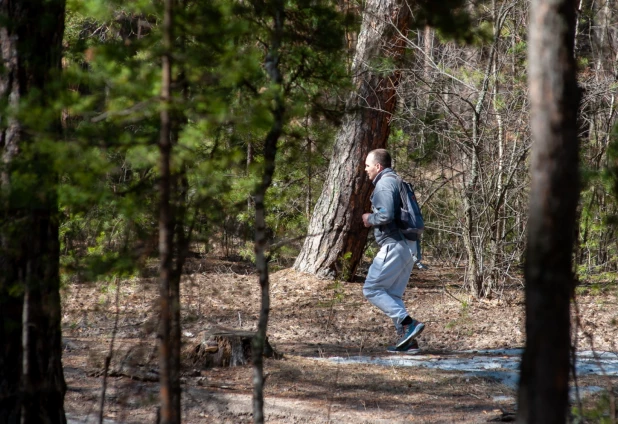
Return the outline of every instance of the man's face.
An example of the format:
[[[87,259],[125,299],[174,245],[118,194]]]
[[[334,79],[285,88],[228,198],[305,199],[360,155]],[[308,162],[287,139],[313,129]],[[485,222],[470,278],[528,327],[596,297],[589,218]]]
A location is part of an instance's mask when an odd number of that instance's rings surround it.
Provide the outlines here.
[[[375,161],[372,154],[369,154],[366,159],[365,164],[365,171],[370,179],[372,182],[382,169],[382,167],[379,163]]]

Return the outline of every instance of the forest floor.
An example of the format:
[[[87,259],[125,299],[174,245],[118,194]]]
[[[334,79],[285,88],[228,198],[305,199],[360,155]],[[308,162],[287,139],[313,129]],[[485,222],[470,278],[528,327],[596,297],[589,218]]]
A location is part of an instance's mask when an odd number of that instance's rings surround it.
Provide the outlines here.
[[[404,300],[413,316],[427,325],[419,340],[423,353],[417,357],[388,354],[385,348],[396,339],[390,320],[362,298],[362,277],[351,283],[338,283],[284,269],[271,273],[271,310],[268,330],[270,343],[284,359],[265,359],[265,415],[268,423],[475,423],[510,420],[515,412],[515,387],[488,373],[472,373],[456,368],[442,369],[425,365],[473,358],[492,348],[494,357],[509,358],[506,350],[524,347],[523,290],[516,282],[488,300],[472,300],[463,289],[463,269],[433,266],[427,271],[414,271]],[[116,327],[113,354],[106,394],[105,418],[114,423],[154,423],[158,401],[156,327],[158,290],[155,278],[138,278],[119,282],[118,310],[116,306],[116,284],[107,282],[67,284],[63,290],[63,363],[68,389],[64,406],[72,423],[93,422],[98,415],[104,362]],[[183,344],[196,343],[203,331],[213,328],[255,330],[259,311],[259,285],[252,265],[212,258],[190,260],[182,287]],[[187,423],[251,423],[252,366],[202,369],[183,357],[183,421]],[[618,287],[602,290],[579,290],[578,305],[580,313],[577,345],[579,351],[618,352]],[[577,385],[603,389],[582,393],[585,410],[601,409],[608,389],[618,391],[618,377],[603,375],[581,375]]]

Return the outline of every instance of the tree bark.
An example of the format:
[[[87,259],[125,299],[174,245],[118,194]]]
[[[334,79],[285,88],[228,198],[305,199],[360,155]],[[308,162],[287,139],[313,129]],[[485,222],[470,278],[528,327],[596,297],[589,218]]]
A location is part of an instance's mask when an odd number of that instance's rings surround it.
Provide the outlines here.
[[[507,12],[510,7],[503,4],[500,11],[496,11],[494,3],[494,14],[493,41],[490,47],[489,55],[472,117],[472,137],[466,144],[466,173],[464,173],[464,187],[463,208],[465,223],[463,227],[463,240],[468,258],[466,273],[471,295],[477,298],[489,295],[491,291],[491,286],[487,287],[484,278],[482,255],[478,246],[474,241],[476,233],[475,226],[479,221],[479,217],[474,207],[475,203],[475,196],[478,189],[479,178],[482,171],[481,156],[482,149],[481,144],[481,123],[484,104],[489,91],[490,81],[494,73],[494,65],[500,39],[500,33],[506,17]],[[498,84],[496,79],[493,84]]]
[[[255,189],[254,197],[255,205],[255,243],[256,265],[258,271],[261,294],[261,304],[257,332],[252,341],[253,383],[253,421],[257,424],[264,424],[264,393],[263,354],[265,345],[270,308],[270,294],[268,260],[266,253],[268,240],[266,218],[265,195],[271,184],[275,169],[275,162],[277,150],[277,144],[283,132],[285,106],[281,87],[283,79],[279,66],[281,44],[283,40],[283,30],[285,18],[285,4],[283,0],[277,0],[272,3],[272,14],[273,26],[268,54],[265,59],[264,67],[275,92],[273,96],[273,122],[264,142],[264,159],[262,177],[260,182]]]
[[[372,185],[364,173],[364,161],[369,151],[386,146],[390,130],[390,121],[396,105],[396,90],[399,80],[399,72],[380,73],[375,70],[375,62],[383,53],[394,63],[403,55],[405,44],[398,34],[406,32],[410,19],[410,11],[405,2],[398,0],[367,0],[352,68],[353,76],[357,89],[348,102],[347,106],[349,110],[337,135],[325,184],[313,212],[303,247],[293,267],[297,270],[325,277],[340,276],[345,269],[351,279],[361,259],[369,230],[362,225],[362,214],[369,210],[369,201]],[[348,252],[352,255],[342,264],[342,259]]]
[[[488,280],[485,284],[484,292],[488,297],[498,285],[499,279],[498,259],[503,249],[503,239],[502,235],[503,231],[504,207],[503,203],[504,197],[502,194],[505,174],[504,159],[504,136],[502,111],[498,104],[499,88],[500,83],[499,78],[499,57],[497,53],[493,58],[492,69],[492,76],[494,82],[492,92],[492,106],[496,121],[497,130],[496,139],[498,146],[498,161],[496,175],[496,192],[498,196],[494,206],[493,220],[491,224],[490,255],[488,267],[489,273]],[[496,1],[492,0],[492,5],[494,28],[494,38],[497,38],[499,29],[496,24],[498,17]]]
[[[531,4],[531,18],[529,46],[529,75],[531,131],[534,143],[532,159],[532,183],[529,209],[528,240],[525,269],[526,289],[526,346],[522,361],[519,391],[519,409],[517,421],[521,423],[565,423],[567,410],[570,344],[570,302],[574,287],[572,260],[576,218],[576,208],[579,195],[577,117],[579,94],[576,77],[576,64],[573,56],[576,0],[533,0]]]
[[[206,369],[213,367],[229,367],[242,366],[252,362],[254,355],[252,351],[252,344],[256,333],[252,331],[229,329],[231,330],[219,329],[213,329],[201,333],[198,340],[192,344],[186,344],[183,348],[184,356],[189,362],[191,366]],[[278,359],[282,359],[283,355],[275,351],[266,337],[264,341],[262,356]]]
[[[29,1],[0,1],[0,53],[4,67],[0,77],[0,102],[11,107],[1,111],[0,144],[2,158],[0,173],[1,197],[0,228],[0,423],[66,423],[63,401],[66,390],[62,367],[59,260],[57,186],[57,176],[53,167],[53,159],[49,153],[38,151],[38,142],[55,141],[61,137],[60,113],[52,113],[52,118],[43,124],[21,121],[9,109],[17,110],[26,102],[36,110],[54,111],[50,100],[55,99],[53,79],[60,71],[64,26],[65,0]]]
[[[172,142],[171,93],[172,71],[173,27],[173,0],[165,0],[164,5],[163,30],[162,81],[161,94],[162,104],[160,116],[159,165],[160,178],[159,185],[160,206],[159,213],[159,250],[160,270],[159,277],[160,299],[159,359],[160,363],[160,423],[164,424],[181,423],[181,414],[179,345],[178,340],[180,332],[178,319],[180,306],[179,297],[179,280],[174,269],[174,210],[172,202],[172,182],[173,178],[171,170]]]

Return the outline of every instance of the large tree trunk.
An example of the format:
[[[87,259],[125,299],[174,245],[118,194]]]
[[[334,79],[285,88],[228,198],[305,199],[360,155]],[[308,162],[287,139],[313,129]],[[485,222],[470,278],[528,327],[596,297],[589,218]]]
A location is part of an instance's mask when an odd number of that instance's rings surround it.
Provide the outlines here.
[[[570,301],[574,286],[572,262],[576,208],[579,196],[578,163],[577,112],[579,97],[573,53],[576,0],[533,0],[531,6],[531,18],[529,48],[529,80],[531,107],[531,129],[534,142],[532,161],[532,183],[529,208],[528,241],[525,270],[526,288],[526,346],[521,366],[518,423],[565,423],[567,413],[570,342]]]
[[[377,73],[373,67],[384,52],[395,63],[405,51],[401,33],[405,34],[410,20],[410,9],[402,0],[367,0],[352,69],[357,90],[348,102],[349,111],[338,133],[325,184],[314,210],[304,245],[293,267],[297,270],[327,277],[340,276],[345,269],[348,278],[352,278],[363,253],[368,231],[362,224],[362,214],[369,210],[369,198],[373,187],[364,172],[364,160],[369,151],[386,146],[390,129],[390,121],[396,105],[395,91],[399,80],[399,73]],[[344,256],[349,252],[350,256],[343,265]]]
[[[60,113],[56,113],[42,125],[38,122],[23,122],[3,109],[1,118],[0,141],[2,160],[0,174],[1,196],[0,235],[0,423],[66,423],[63,403],[66,387],[62,371],[59,281],[58,208],[56,194],[57,178],[50,155],[38,150],[38,142],[57,140],[61,136]],[[64,29],[65,0],[27,1],[0,1],[0,53],[4,67],[0,77],[0,102],[16,110],[27,100],[32,110],[53,111],[50,100],[55,100],[52,79],[60,71],[61,47]]]

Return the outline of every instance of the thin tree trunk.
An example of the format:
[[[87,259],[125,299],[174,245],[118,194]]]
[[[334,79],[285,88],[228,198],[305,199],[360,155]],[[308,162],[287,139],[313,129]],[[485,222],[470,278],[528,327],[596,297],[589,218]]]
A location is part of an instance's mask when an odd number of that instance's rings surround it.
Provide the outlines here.
[[[498,88],[497,69],[494,69],[495,81],[493,92],[493,107],[496,118],[498,130],[497,136],[498,150],[498,162],[496,192],[498,196],[494,206],[494,212],[491,224],[490,256],[488,270],[489,268],[489,280],[485,285],[484,292],[486,296],[490,295],[499,282],[499,270],[498,261],[499,257],[502,253],[503,240],[502,236],[503,232],[504,206],[503,202],[505,198],[502,194],[504,187],[505,170],[504,163],[504,143],[502,114],[497,105]],[[493,64],[496,68],[497,63]]]
[[[305,202],[305,215],[307,219],[310,219],[312,207],[313,200],[312,193],[313,171],[312,162],[313,158],[313,154],[312,149],[313,149],[312,142],[310,134],[308,133],[307,136],[307,147],[306,151],[307,157],[307,184]],[[309,118],[307,116],[305,126],[309,133]]]
[[[402,56],[405,44],[398,34],[407,32],[411,13],[405,2],[398,0],[369,0],[366,4],[352,68],[357,89],[348,102],[348,112],[337,135],[324,187],[315,207],[303,247],[294,264],[296,270],[326,277],[335,277],[343,271],[342,259],[349,251],[351,255],[345,268],[349,269],[351,279],[363,254],[368,232],[362,224],[362,214],[368,211],[372,185],[364,173],[364,161],[369,151],[386,146],[390,130],[390,121],[396,105],[396,88],[399,82],[399,72],[394,72],[388,75],[375,73],[370,66],[383,52],[395,62]]]
[[[534,143],[532,159],[532,173],[525,272],[526,288],[526,345],[521,366],[521,379],[519,389],[519,408],[517,421],[521,423],[565,423],[567,418],[570,351],[570,302],[574,288],[572,261],[576,212],[579,194],[578,161],[577,112],[579,99],[573,50],[574,44],[576,0],[532,0],[531,7],[529,49],[529,75],[531,132]]]
[[[250,175],[251,169],[254,159],[254,147],[252,141],[248,141],[247,146],[246,170],[247,175]],[[251,212],[252,206],[252,200],[251,196],[248,196],[247,201],[247,210]],[[246,236],[243,241],[243,242],[247,240]]]
[[[498,196],[494,206],[494,212],[491,226],[490,255],[488,269],[489,271],[488,276],[489,278],[484,287],[484,295],[489,297],[498,283],[499,277],[498,258],[502,253],[502,243],[503,223],[504,207],[503,202],[506,197],[502,194],[505,175],[504,158],[504,133],[502,112],[498,106],[499,80],[498,55],[494,55],[492,67],[492,74],[494,83],[492,93],[492,105],[496,119],[496,123],[498,131],[496,136],[498,145],[498,162],[496,192]],[[494,0],[492,5],[494,25],[494,37],[496,37],[499,29],[497,26],[499,17],[497,12],[496,1]]]
[[[266,193],[271,184],[275,169],[275,163],[278,139],[282,136],[285,109],[281,84],[283,80],[279,67],[280,49],[283,36],[283,29],[285,17],[284,0],[274,0],[272,13],[273,23],[270,48],[265,60],[264,67],[273,86],[276,91],[273,97],[273,124],[264,142],[264,166],[261,182],[257,186],[254,194],[255,204],[255,243],[256,263],[261,291],[261,304],[257,332],[252,341],[253,385],[253,413],[254,423],[259,424],[264,423],[264,392],[263,355],[266,338],[270,307],[270,301],[268,259],[265,254],[267,247],[267,233],[265,199]]]
[[[432,69],[431,64],[433,53],[433,43],[434,39],[433,30],[429,25],[426,25],[424,29],[423,36],[423,50],[424,54],[423,67],[423,77],[425,81],[429,81],[431,69]],[[426,95],[429,97],[429,94]]]
[[[503,4],[499,12],[494,11],[494,29],[493,33],[494,39],[490,48],[489,57],[473,114],[472,131],[472,137],[468,144],[468,170],[469,176],[465,182],[463,201],[464,215],[463,241],[468,256],[467,277],[472,296],[479,297],[487,294],[484,287],[483,261],[479,256],[483,249],[477,249],[474,243],[474,224],[479,221],[474,209],[474,196],[476,192],[479,175],[481,171],[480,154],[481,150],[480,146],[481,116],[485,99],[489,90],[490,79],[493,74],[494,62],[500,38],[500,32],[509,9],[513,7]]]
[[[195,216],[187,227],[188,207],[188,195],[189,185],[184,167],[182,171],[174,176],[173,192],[177,193],[175,201],[174,218],[175,248],[176,254],[173,273],[170,282],[170,315],[171,319],[170,340],[170,362],[172,394],[172,405],[174,405],[176,416],[179,423],[181,419],[182,394],[180,381],[181,361],[181,306],[180,302],[181,296],[180,285],[182,272],[188,253],[195,221]],[[178,126],[173,125],[173,140],[178,140]]]
[[[173,23],[173,0],[165,0],[164,5],[163,30],[162,80],[161,95],[160,132],[159,149],[160,154],[159,165],[160,178],[159,185],[160,207],[159,214],[159,247],[160,269],[159,279],[160,293],[160,331],[159,335],[160,375],[160,422],[164,424],[181,423],[181,413],[179,387],[179,371],[177,362],[178,352],[174,352],[176,345],[174,336],[177,331],[176,309],[179,309],[177,283],[175,276],[173,260],[174,248],[174,212],[171,199],[172,185],[171,163],[172,149],[171,88],[172,75]]]
[[[582,12],[583,0],[579,0],[578,8],[577,10],[575,27],[574,44],[574,52],[577,52],[578,47],[577,44],[579,33],[579,25],[580,17]]]
[[[120,310],[119,306],[120,290],[120,283],[118,277],[115,280],[116,285],[115,302],[115,313],[114,322],[112,330],[112,334],[108,353],[105,358],[104,364],[103,377],[99,407],[98,424],[104,424],[104,412],[106,393],[108,375],[114,351],[114,345],[117,332]]]
[[[0,239],[0,422],[66,424],[63,402],[66,390],[61,361],[61,311],[59,289],[59,226],[57,196],[57,176],[50,155],[36,149],[38,141],[57,141],[61,136],[61,115],[56,113],[44,126],[47,130],[29,128],[8,111],[19,110],[20,105],[27,100],[30,105],[43,110],[54,110],[49,100],[57,98],[53,90],[52,80],[60,70],[65,9],[65,0],[0,2],[0,54],[4,68],[0,76],[0,102],[12,108],[6,108],[0,129],[1,178]],[[19,178],[27,173],[28,181]],[[29,157],[24,157],[24,151],[29,151]]]

